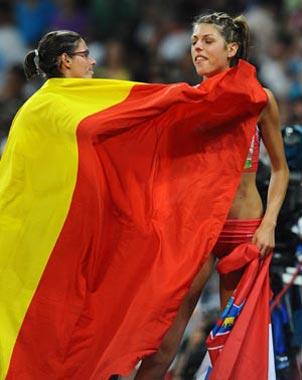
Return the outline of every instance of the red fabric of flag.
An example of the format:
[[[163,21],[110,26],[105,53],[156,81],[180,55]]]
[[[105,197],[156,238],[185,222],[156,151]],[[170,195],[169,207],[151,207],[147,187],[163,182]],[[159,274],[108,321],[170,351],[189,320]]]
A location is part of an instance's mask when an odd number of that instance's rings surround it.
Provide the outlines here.
[[[221,229],[235,193],[259,113],[268,99],[255,77],[255,70],[248,64],[242,61],[238,66],[207,81],[196,89],[184,84],[171,86],[157,85],[134,86],[126,100],[108,109],[89,116],[80,122],[77,132],[79,158],[77,180],[68,215],[28,309],[12,353],[7,379],[16,380],[57,380],[61,379],[84,380],[107,380],[113,373],[125,374],[131,370],[139,359],[156,351],[164,334],[169,327],[195,275],[209,254]],[[59,143],[64,144],[65,134],[63,130]],[[76,99],[74,86],[71,99]]]
[[[269,274],[269,266],[271,259],[271,254],[261,261],[259,258],[259,251],[253,244],[243,244],[239,246],[229,255],[220,260],[217,268],[219,272],[224,274],[242,267],[246,265],[243,276],[234,293],[234,304],[240,306],[240,313],[232,323],[229,333],[215,336],[210,335],[207,341],[209,349],[214,349],[213,354],[209,351],[212,364],[212,369],[208,379],[215,380],[239,380],[243,379],[250,380],[268,380],[269,356],[269,325],[270,321],[269,306],[270,295]],[[216,349],[219,345],[220,349]]]

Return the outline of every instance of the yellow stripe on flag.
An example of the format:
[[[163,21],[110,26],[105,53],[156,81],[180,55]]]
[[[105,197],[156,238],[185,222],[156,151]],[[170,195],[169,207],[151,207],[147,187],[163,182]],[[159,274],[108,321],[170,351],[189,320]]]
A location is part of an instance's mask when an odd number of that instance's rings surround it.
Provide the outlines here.
[[[130,82],[94,79],[52,79],[47,81],[41,89],[29,99],[19,112],[12,126],[8,145],[0,164],[0,266],[1,270],[0,295],[0,324],[1,328],[0,341],[0,378],[4,379],[7,372],[14,345],[26,313],[48,260],[63,226],[68,213],[76,182],[78,166],[78,154],[76,134],[77,126],[82,119],[96,112],[101,111],[124,100],[135,83]]]

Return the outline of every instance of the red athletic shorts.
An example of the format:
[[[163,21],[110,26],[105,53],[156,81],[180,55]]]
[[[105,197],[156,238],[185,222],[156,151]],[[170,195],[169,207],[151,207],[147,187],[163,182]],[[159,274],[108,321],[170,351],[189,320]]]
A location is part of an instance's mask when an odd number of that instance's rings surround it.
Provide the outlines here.
[[[261,218],[257,219],[250,219],[246,220],[242,219],[227,219],[220,234],[215,246],[213,250],[213,254],[217,257],[220,258],[228,254],[235,248],[242,243],[250,242],[256,230],[261,222]]]

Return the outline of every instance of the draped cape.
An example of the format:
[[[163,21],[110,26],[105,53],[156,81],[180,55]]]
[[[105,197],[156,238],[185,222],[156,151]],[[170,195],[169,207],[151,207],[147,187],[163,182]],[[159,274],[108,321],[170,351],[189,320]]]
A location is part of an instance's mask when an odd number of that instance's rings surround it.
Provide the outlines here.
[[[184,83],[169,85],[140,83],[98,79],[76,79],[56,78],[48,80],[24,105],[16,115],[0,167],[0,379],[29,380],[90,379],[107,379],[114,373],[128,373],[139,359],[156,351],[195,275],[206,259],[220,231],[235,193],[259,113],[267,101],[266,95],[256,78],[254,68],[242,60],[237,66],[206,80],[200,86],[192,87]]]

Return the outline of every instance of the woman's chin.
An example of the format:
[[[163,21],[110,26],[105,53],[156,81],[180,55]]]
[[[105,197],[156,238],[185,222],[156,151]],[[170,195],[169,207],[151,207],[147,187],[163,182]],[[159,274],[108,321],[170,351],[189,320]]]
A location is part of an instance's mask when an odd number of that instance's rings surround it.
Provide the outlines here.
[[[197,64],[195,67],[197,75],[201,77],[207,76],[211,73],[208,72],[211,70],[208,70],[204,67],[201,65],[198,66]]]
[[[94,72],[92,71],[90,72],[88,72],[85,76],[85,78],[89,79],[87,78],[92,78],[94,74]]]

